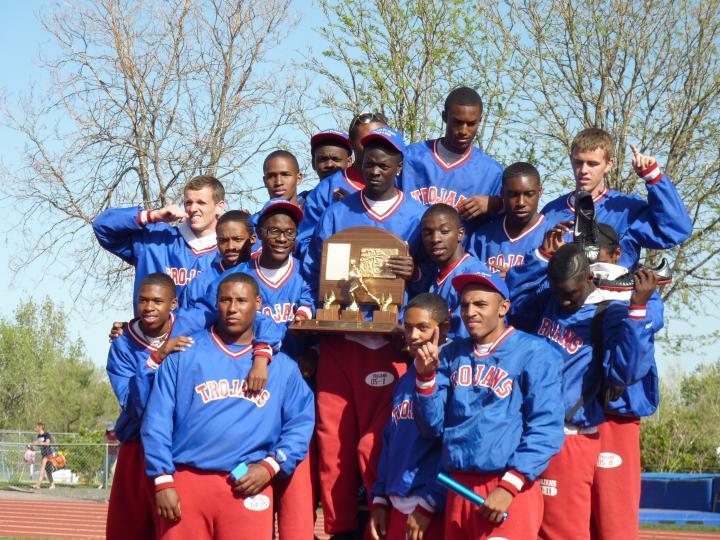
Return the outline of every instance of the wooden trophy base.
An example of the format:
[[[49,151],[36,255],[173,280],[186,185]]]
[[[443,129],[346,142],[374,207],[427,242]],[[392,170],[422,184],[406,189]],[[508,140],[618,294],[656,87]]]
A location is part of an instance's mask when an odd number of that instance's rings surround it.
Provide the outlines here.
[[[344,310],[339,313],[339,306],[331,306],[331,309],[317,309],[316,318],[309,320],[301,320],[292,324],[289,328],[292,331],[297,331],[317,333],[343,334],[352,333],[381,334],[389,334],[397,331],[397,311],[374,311],[372,321],[364,320],[364,315],[362,311],[356,311]]]

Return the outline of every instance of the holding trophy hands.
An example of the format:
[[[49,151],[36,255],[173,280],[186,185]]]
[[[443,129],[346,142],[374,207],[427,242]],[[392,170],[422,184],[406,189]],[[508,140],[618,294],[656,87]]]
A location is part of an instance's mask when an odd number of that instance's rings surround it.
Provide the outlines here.
[[[150,217],[152,222],[163,222],[167,223],[178,222],[183,222],[188,216],[185,210],[177,204],[172,204],[150,212]]]
[[[414,361],[417,374],[420,377],[427,377],[432,376],[439,366],[439,345],[440,331],[439,327],[435,327],[431,341],[422,344],[417,350]]]
[[[574,222],[572,221],[564,221],[559,223],[547,231],[545,234],[541,248],[542,251],[545,256],[550,257],[561,247],[566,243],[564,239],[564,235],[571,233]]]

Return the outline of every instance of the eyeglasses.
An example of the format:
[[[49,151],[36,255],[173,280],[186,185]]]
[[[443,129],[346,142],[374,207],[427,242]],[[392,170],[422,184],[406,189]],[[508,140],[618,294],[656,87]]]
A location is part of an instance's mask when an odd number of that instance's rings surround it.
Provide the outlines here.
[[[268,228],[264,228],[267,237],[272,239],[277,238],[283,235],[289,240],[294,240],[297,235],[297,230],[290,229],[284,230],[279,229],[275,227]]]
[[[380,113],[364,111],[353,117],[349,128],[349,132],[352,132],[358,125],[367,124],[373,122],[381,122],[387,125],[387,119],[384,114]]]

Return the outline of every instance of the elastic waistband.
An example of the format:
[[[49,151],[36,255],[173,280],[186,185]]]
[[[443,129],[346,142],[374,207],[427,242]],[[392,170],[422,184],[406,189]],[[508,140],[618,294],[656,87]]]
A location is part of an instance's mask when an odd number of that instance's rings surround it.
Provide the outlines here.
[[[578,426],[571,424],[566,423],[564,427],[564,431],[565,435],[586,435],[597,434],[598,430],[597,426],[583,427]]]

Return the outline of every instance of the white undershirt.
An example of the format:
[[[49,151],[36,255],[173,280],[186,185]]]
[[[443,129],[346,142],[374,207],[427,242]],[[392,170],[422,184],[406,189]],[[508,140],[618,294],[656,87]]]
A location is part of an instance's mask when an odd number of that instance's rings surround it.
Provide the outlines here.
[[[284,276],[288,270],[291,264],[291,259],[289,256],[286,261],[281,267],[273,269],[266,268],[262,266],[258,263],[258,265],[263,274],[270,282],[274,283]]]
[[[162,335],[157,337],[146,336],[142,330],[140,325],[140,321],[135,321],[134,323],[133,330],[146,342],[153,347],[158,348],[162,346],[168,336],[168,332]]]
[[[369,199],[366,195],[365,200],[370,209],[376,214],[381,216],[388,212],[390,209],[397,201],[400,196],[400,192],[396,192],[396,196],[388,200],[378,201]]]

